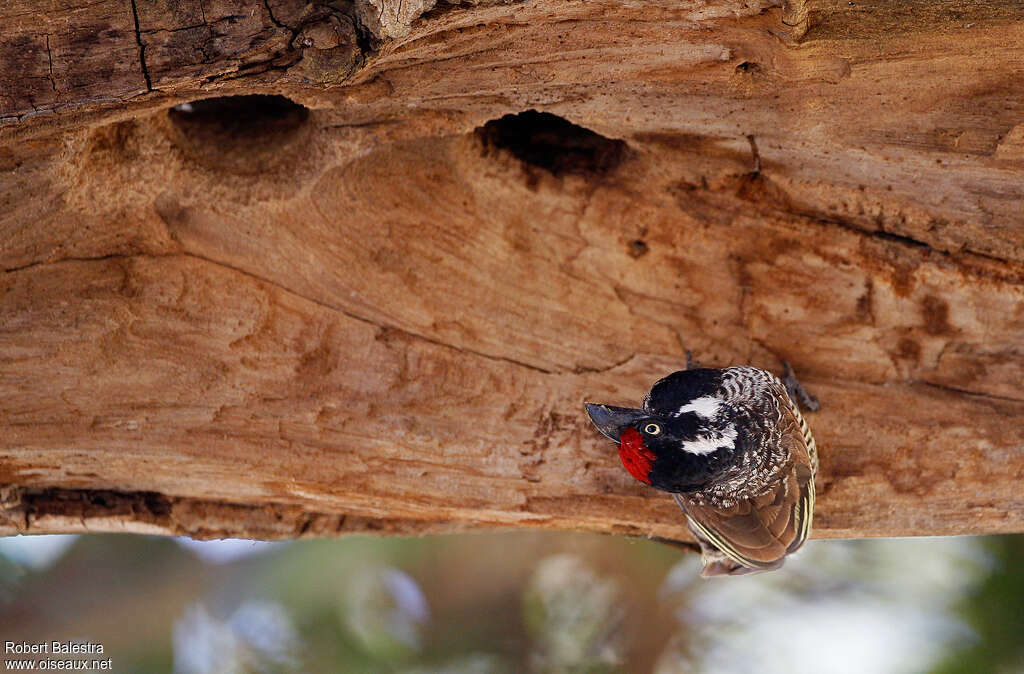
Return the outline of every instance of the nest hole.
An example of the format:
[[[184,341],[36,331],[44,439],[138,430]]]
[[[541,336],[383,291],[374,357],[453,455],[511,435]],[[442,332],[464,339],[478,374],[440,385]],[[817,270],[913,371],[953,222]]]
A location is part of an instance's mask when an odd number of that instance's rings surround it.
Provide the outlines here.
[[[545,170],[557,176],[569,174],[595,176],[607,174],[615,170],[626,158],[628,147],[624,141],[608,138],[553,114],[531,110],[516,114],[510,114],[488,122],[475,131],[487,149],[505,150],[527,165]]]
[[[247,172],[257,172],[266,170],[275,157],[301,137],[309,116],[309,109],[285,97],[277,95],[242,95],[204,99],[178,105],[169,110],[168,116],[189,152],[205,163]]]
[[[243,95],[204,99],[176,106],[170,109],[170,118],[177,127],[191,136],[202,136],[211,141],[238,138],[251,140],[277,136],[292,132],[307,121],[308,109],[283,96],[273,95]]]

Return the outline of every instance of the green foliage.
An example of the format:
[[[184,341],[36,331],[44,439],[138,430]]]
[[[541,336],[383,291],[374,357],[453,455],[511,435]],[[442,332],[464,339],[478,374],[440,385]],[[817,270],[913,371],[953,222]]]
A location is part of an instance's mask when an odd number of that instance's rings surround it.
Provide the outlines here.
[[[975,633],[975,638],[955,648],[932,670],[932,674],[975,674],[982,672],[993,674],[1008,674],[1024,671],[1024,535],[990,537],[983,544],[992,556],[993,567],[990,573],[965,597],[958,604],[956,609]]]
[[[81,638],[104,643],[117,671],[311,673],[458,674],[737,671],[756,661],[760,672],[825,671],[833,664],[843,671],[923,671],[942,656],[932,674],[1024,672],[1024,537],[813,542],[779,572],[733,579],[701,580],[697,558],[655,543],[618,537],[521,531],[412,539],[352,538],[285,543],[251,550],[242,542],[243,557],[217,563],[172,540],[131,536],[83,536],[46,564],[26,565],[0,552],[0,632],[13,639]],[[806,643],[832,655],[832,661],[806,660]],[[190,670],[181,667],[186,652],[205,653]]]

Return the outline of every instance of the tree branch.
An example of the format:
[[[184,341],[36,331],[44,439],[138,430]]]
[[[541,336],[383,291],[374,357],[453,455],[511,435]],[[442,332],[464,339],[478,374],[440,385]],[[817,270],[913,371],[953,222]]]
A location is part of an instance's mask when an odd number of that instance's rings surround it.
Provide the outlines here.
[[[779,372],[785,359],[823,406],[808,418],[821,447],[817,537],[925,535],[1022,531],[1024,268],[1020,40],[1024,22],[1010,5],[983,3],[951,10],[941,3],[686,3],[542,2],[448,4],[360,1],[343,10],[288,0],[257,0],[229,7],[198,3],[65,2],[37,22],[28,0],[14,0],[0,12],[0,179],[0,421],[1,532],[135,530],[197,536],[295,537],[363,531],[417,533],[487,527],[564,528],[683,539],[687,528],[671,499],[630,480],[610,444],[588,427],[583,401],[635,404],[655,379],[684,366],[686,350],[708,367],[749,362]],[[276,94],[295,101],[249,99],[189,115],[177,103],[249,94]]]

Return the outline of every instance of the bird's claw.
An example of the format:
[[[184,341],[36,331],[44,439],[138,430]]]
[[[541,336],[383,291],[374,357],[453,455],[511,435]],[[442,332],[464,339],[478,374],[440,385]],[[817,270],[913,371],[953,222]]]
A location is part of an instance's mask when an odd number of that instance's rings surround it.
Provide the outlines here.
[[[794,372],[792,367],[788,361],[783,360],[784,372],[784,377],[783,382],[791,398],[800,404],[800,406],[809,411],[818,411],[820,408],[820,404],[816,396],[809,393],[798,380]]]

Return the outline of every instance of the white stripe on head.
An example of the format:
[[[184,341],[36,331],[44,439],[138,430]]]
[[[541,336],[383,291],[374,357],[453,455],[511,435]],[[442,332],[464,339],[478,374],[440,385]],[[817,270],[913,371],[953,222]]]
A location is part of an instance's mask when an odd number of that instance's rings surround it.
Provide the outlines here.
[[[676,417],[686,413],[692,412],[705,419],[710,419],[714,417],[722,403],[721,399],[711,396],[705,396],[694,399],[680,408],[673,416]]]
[[[712,433],[707,435],[698,436],[695,440],[682,442],[682,447],[683,451],[697,455],[706,455],[724,448],[734,448],[737,435],[735,425],[731,425],[719,433]]]

